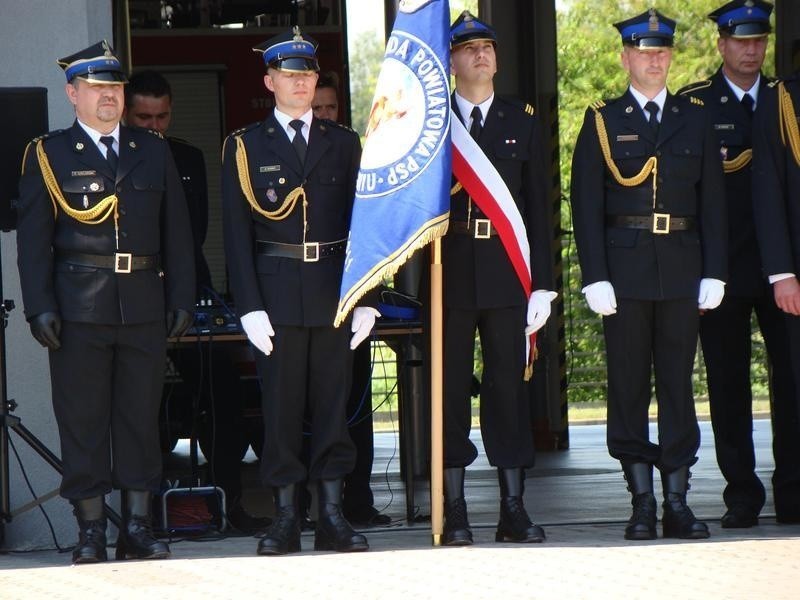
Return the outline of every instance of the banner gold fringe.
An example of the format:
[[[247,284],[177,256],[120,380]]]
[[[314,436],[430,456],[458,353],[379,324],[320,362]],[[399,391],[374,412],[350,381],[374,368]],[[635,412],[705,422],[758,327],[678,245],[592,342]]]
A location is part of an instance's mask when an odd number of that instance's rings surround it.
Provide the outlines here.
[[[446,234],[449,223],[449,212],[442,216],[427,223],[422,229],[420,233],[412,237],[410,241],[382,261],[372,269],[353,287],[339,304],[333,325],[337,327],[343,323],[349,313],[366,293],[380,284],[384,278],[394,275],[399,269],[411,256],[416,251],[426,246],[434,240]]]

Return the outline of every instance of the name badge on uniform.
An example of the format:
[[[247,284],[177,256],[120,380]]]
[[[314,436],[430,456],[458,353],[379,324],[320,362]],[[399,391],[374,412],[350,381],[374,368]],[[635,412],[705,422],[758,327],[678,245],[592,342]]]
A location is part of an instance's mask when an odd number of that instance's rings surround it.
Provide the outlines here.
[[[637,134],[629,134],[625,135],[617,135],[616,137],[616,141],[619,142],[625,142],[638,141],[639,139],[639,135]]]
[[[269,188],[266,193],[267,198],[270,203],[274,203],[277,201],[278,197],[276,192],[274,188]]]
[[[260,173],[264,173],[280,171],[281,167],[280,165],[269,165],[267,166],[261,166],[259,167],[259,171]]]
[[[97,175],[97,171],[93,170],[86,170],[82,171],[71,171],[71,177],[90,176],[95,176]]]
[[[720,130],[731,131],[735,130],[735,124],[714,124],[714,129],[716,130]]]

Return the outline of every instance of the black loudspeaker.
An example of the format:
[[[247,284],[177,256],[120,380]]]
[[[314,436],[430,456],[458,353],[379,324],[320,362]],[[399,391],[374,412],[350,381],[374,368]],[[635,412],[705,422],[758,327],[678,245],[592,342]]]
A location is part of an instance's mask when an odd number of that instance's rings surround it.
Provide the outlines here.
[[[31,139],[48,132],[47,88],[21,88],[0,87],[0,154],[0,229],[8,231],[16,227],[16,217],[13,205],[18,197],[18,185],[25,147]]]

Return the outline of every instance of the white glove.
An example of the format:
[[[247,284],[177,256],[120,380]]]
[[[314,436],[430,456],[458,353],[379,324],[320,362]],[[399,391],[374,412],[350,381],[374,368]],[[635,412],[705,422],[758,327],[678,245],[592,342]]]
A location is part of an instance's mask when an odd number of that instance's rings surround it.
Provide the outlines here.
[[[717,279],[709,278],[704,278],[700,281],[698,301],[698,307],[702,310],[708,310],[713,309],[719,306],[724,296],[724,290],[725,282]]]
[[[273,349],[273,343],[271,338],[275,333],[268,316],[266,312],[262,310],[250,312],[242,316],[240,320],[243,328],[250,342],[258,349],[268,356],[270,355]]]
[[[531,295],[528,302],[527,315],[527,325],[525,329],[525,335],[528,336],[540,329],[545,324],[551,313],[551,303],[557,296],[556,292],[544,290],[536,290]]]
[[[350,344],[350,349],[354,350],[368,337],[375,323],[376,318],[380,316],[379,311],[371,307],[356,307],[353,312],[353,317],[351,326],[351,330],[354,334],[351,339]]]
[[[599,281],[585,287],[582,291],[585,295],[588,304],[591,310],[596,313],[603,316],[608,316],[616,313],[617,302],[612,284],[608,281]]]

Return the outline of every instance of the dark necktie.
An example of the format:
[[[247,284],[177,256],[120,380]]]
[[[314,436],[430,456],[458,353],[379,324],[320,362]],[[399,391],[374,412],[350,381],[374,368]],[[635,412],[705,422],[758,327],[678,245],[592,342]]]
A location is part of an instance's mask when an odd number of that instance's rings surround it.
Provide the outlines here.
[[[471,113],[472,121],[470,128],[470,133],[471,137],[477,141],[479,139],[482,129],[482,112],[478,106],[474,106],[474,107]]]
[[[114,136],[101,136],[100,141],[107,147],[106,158],[110,166],[113,173],[116,174],[117,170],[118,162],[118,158],[117,153],[113,150]]]
[[[749,93],[745,93],[741,99],[741,103],[749,117],[752,116],[754,109],[754,99]]]
[[[302,133],[302,128],[305,123],[301,120],[295,119],[290,122],[290,126],[296,131],[292,141],[292,144],[296,151],[300,160],[301,164],[304,164],[307,150],[307,143]]]
[[[659,127],[659,123],[657,117],[659,108],[657,104],[652,101],[648,101],[645,105],[645,110],[647,110],[649,114],[648,122],[653,132],[657,134]]]

